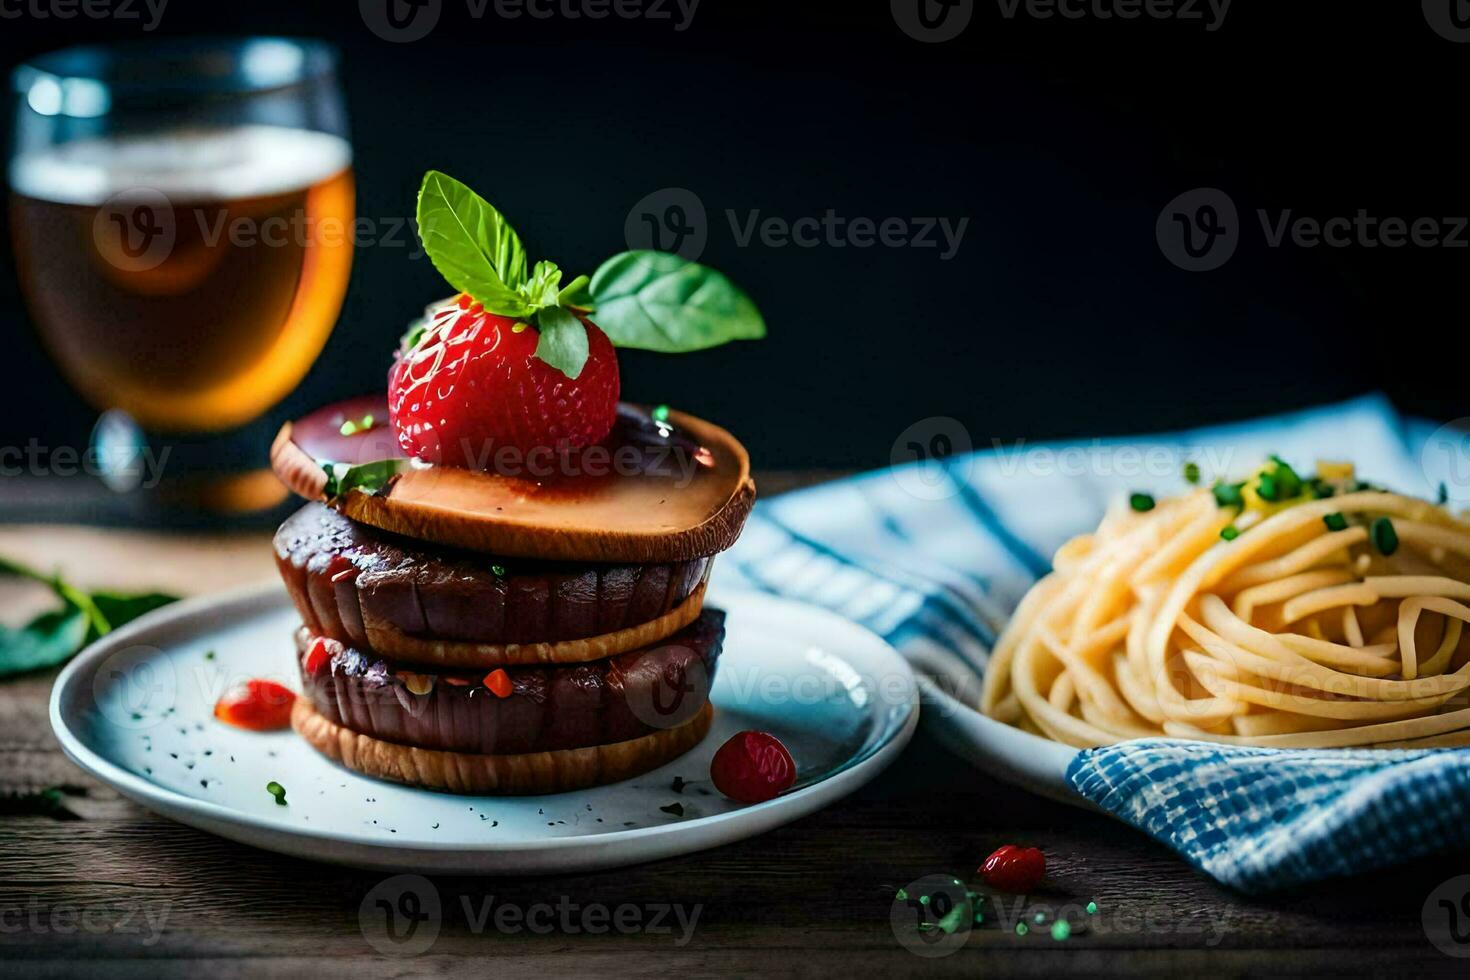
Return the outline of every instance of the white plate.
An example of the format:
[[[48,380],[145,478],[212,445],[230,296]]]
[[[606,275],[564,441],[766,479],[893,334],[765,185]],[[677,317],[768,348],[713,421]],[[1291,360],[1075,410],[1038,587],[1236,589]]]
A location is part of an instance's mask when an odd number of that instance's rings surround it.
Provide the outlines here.
[[[996,778],[1056,801],[1091,810],[1101,810],[1074,790],[1066,777],[1067,768],[1079,751],[1074,747],[1042,738],[989,717],[950,695],[930,678],[920,673],[918,680],[925,706],[923,717],[926,729],[951,751]]]
[[[54,730],[69,758],[129,798],[162,815],[233,840],[290,855],[378,869],[448,873],[550,873],[620,866],[696,851],[763,833],[838,800],[878,774],[906,745],[918,720],[918,698],[913,674],[900,656],[877,636],[833,614],[786,600],[740,592],[718,593],[712,604],[728,610],[728,632],[712,691],[717,712],[712,732],[695,750],[659,769],[619,784],[541,797],[468,797],[407,788],[359,776],[322,758],[291,732],[251,733],[215,722],[212,705],[229,686],[249,677],[271,677],[296,688],[292,633],[298,619],[284,591],[272,589],[181,602],[142,618],[83,651],[59,676],[49,709]],[[783,739],[798,764],[798,781],[792,791],[761,805],[741,805],[725,799],[709,784],[711,755],[731,734],[742,729],[768,730]],[[285,786],[287,805],[279,806],[265,788],[273,780]],[[680,805],[683,816],[660,809]]]

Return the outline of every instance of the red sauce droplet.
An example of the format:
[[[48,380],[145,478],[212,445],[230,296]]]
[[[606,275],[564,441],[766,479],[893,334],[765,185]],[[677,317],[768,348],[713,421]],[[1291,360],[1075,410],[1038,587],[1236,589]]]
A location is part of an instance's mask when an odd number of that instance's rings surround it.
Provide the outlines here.
[[[1038,848],[1024,848],[1008,844],[999,848],[990,855],[978,870],[987,885],[1003,891],[1019,894],[1029,893],[1037,887],[1045,876],[1046,864],[1044,853]]]
[[[296,696],[289,688],[268,680],[252,679],[226,693],[217,703],[214,710],[216,719],[236,727],[257,731],[272,731],[289,727],[291,712]]]
[[[731,737],[715,754],[711,763],[711,777],[716,788],[727,797],[740,802],[757,803],[772,799],[795,783],[796,768],[793,758],[778,738],[766,732],[742,731]]]

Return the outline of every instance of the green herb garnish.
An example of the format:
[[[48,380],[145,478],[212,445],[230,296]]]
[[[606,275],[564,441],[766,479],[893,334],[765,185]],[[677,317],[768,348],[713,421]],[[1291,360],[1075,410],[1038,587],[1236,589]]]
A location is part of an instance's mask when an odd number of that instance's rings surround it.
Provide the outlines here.
[[[1384,556],[1390,556],[1395,553],[1399,545],[1399,539],[1391,520],[1386,516],[1375,519],[1370,526],[1370,538],[1376,550]]]
[[[1323,516],[1323,521],[1328,530],[1332,532],[1338,532],[1346,529],[1348,525],[1347,521],[1343,514],[1339,513],[1331,513]]]
[[[1242,492],[1244,486],[1244,482],[1231,484],[1218,481],[1211,489],[1219,507],[1241,507],[1244,503]]]
[[[1301,495],[1303,487],[1303,481],[1293,468],[1278,456],[1273,455],[1269,458],[1275,465],[1272,475],[1282,499],[1290,499]]]
[[[1220,531],[1220,537],[1226,541],[1232,541],[1239,537],[1240,533],[1239,529],[1232,525],[1228,525]]]
[[[554,262],[540,261],[529,271],[525,248],[505,217],[466,185],[438,171],[426,173],[416,206],[419,235],[431,262],[450,284],[492,313],[534,324],[540,335],[535,355],[570,378],[579,377],[590,351],[582,316],[596,312],[596,323],[615,346],[667,352],[693,351],[740,339],[758,339],[766,333],[763,319],[749,297],[720,273],[672,254],[653,251],[624,252],[605,261],[592,276],[577,276],[563,287],[561,270]],[[425,325],[417,323],[402,340],[406,352],[425,337]]]
[[[1442,481],[1438,484],[1437,500],[1438,504],[1442,506],[1448,503],[1449,497],[1446,483]]]
[[[267,791],[273,796],[277,805],[283,806],[287,805],[286,794],[285,788],[278,782],[274,781],[269,781],[266,786]]]
[[[317,460],[318,464],[326,475],[326,482],[323,489],[323,496],[329,500],[342,496],[350,490],[357,489],[370,493],[375,492],[388,484],[393,477],[407,469],[411,464],[407,458],[395,458],[358,464],[336,463],[325,460]]]
[[[1142,513],[1150,511],[1155,508],[1156,503],[1154,497],[1145,493],[1132,493],[1129,499],[1130,506],[1134,511]]]
[[[684,808],[682,803],[676,802],[671,804],[658,807],[661,811],[677,817],[684,817]]]
[[[343,422],[339,429],[340,434],[344,436],[350,436],[371,430],[375,427],[376,421],[372,414],[367,414],[356,420],[349,419]]]
[[[146,613],[174,601],[177,597],[158,593],[127,594],[104,591],[89,593],[64,581],[58,576],[49,576],[16,563],[0,559],[0,575],[27,579],[47,585],[61,602],[60,607],[39,615],[21,628],[0,627],[0,676],[51,667],[66,661],[88,644]]]
[[[1200,482],[1201,474],[1200,468],[1197,463],[1190,461],[1185,464],[1183,471],[1184,480],[1191,485],[1196,485]]]

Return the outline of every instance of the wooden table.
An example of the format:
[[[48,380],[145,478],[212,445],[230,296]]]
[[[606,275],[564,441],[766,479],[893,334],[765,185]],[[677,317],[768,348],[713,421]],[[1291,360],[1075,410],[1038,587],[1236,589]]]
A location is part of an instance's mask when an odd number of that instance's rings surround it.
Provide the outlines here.
[[[434,878],[444,915],[433,947],[412,959],[381,956],[361,931],[358,907],[385,875],[293,860],[225,841],[154,816],[82,774],[61,754],[46,720],[50,673],[0,682],[0,798],[56,785],[65,789],[57,812],[0,814],[0,975],[67,976],[100,971],[139,977],[268,975],[360,978],[426,974],[658,974],[681,977],[729,974],[983,975],[1135,972],[1160,975],[1331,972],[1464,975],[1468,964],[1432,948],[1420,926],[1421,907],[1438,882],[1470,870],[1466,857],[1426,862],[1264,899],[1240,897],[1214,885],[1157,844],[1121,824],[1014,790],[948,755],[921,731],[897,763],[855,796],[765,836],[682,858],[614,871],[543,878]],[[273,576],[266,534],[161,536],[99,529],[0,526],[0,554],[61,567],[85,582],[206,592]],[[976,864],[1007,841],[1041,846],[1049,856],[1049,885],[1024,910],[1097,902],[1089,927],[1060,942],[1040,928],[1021,936],[999,927],[993,913],[949,956],[924,959],[900,945],[890,920],[896,890],[928,874],[949,873],[973,882]],[[671,913],[664,920],[671,930],[569,932],[591,907],[633,907],[628,920],[651,926],[660,906],[680,906],[686,922],[698,915],[688,939]],[[535,914],[551,931],[476,929],[487,900]],[[811,479],[790,474],[765,477],[766,491]]]

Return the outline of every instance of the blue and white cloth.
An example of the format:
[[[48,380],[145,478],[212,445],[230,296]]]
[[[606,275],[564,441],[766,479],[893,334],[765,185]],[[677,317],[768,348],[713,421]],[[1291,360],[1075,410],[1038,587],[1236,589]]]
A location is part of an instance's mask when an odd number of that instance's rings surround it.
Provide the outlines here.
[[[1433,499],[1443,483],[1452,501],[1470,506],[1470,438],[1457,429],[1401,417],[1381,395],[1245,423],[1139,438],[997,447],[887,469],[761,502],[719,573],[724,582],[788,596],[830,609],[881,634],[922,671],[973,705],[991,648],[1010,611],[1034,581],[1049,570],[1049,556],[1068,538],[1095,527],[1110,502],[1126,492],[1179,493],[1184,462],[1196,461],[1207,476],[1247,471],[1273,452],[1307,470],[1318,459],[1353,460],[1361,477],[1403,492]],[[1470,848],[1470,751],[1285,751],[1152,739],[1080,752],[1068,770],[1068,780],[1080,795],[1168,845],[1216,880],[1245,891],[1261,891],[1371,869],[1430,853]],[[952,419],[921,424],[912,446],[955,444],[964,437]]]

